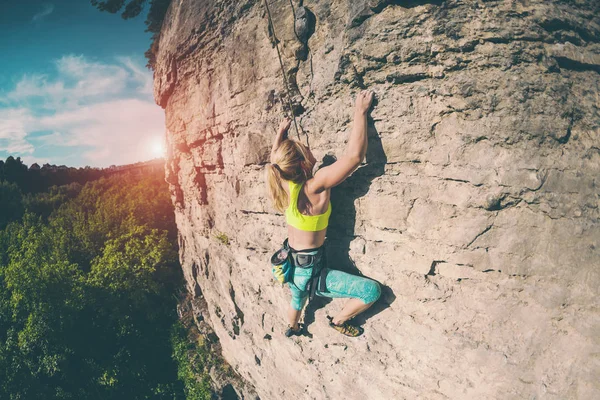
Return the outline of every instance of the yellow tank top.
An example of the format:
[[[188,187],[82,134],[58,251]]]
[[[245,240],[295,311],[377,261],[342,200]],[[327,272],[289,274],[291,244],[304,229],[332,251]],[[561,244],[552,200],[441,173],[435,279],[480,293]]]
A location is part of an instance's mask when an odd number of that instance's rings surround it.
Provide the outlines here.
[[[289,185],[290,199],[290,203],[285,212],[286,220],[288,224],[298,229],[305,231],[320,231],[327,228],[330,215],[332,210],[331,202],[329,202],[327,211],[323,214],[310,216],[301,214],[297,207],[298,197],[303,184],[298,184],[288,180]]]

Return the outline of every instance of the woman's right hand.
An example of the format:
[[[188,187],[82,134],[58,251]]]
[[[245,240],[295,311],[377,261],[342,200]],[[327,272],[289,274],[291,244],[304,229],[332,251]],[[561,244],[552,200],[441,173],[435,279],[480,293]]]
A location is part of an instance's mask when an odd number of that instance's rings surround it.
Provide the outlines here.
[[[292,120],[286,117],[280,124],[278,130],[278,135],[283,135],[288,132],[289,129],[291,124]]]
[[[359,92],[356,98],[355,109],[356,111],[361,113],[366,114],[370,107],[372,103],[373,99],[373,92],[369,90],[364,90]]]

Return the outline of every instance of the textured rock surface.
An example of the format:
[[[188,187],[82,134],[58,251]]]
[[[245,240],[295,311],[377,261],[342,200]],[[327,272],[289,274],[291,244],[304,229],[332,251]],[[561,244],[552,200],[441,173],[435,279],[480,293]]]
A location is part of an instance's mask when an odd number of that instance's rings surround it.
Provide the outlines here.
[[[161,34],[155,80],[155,98],[166,110],[169,147],[167,178],[172,192],[180,235],[180,255],[190,290],[209,304],[205,317],[220,339],[224,356],[263,399],[540,398],[597,399],[600,392],[600,316],[598,296],[600,281],[600,8],[596,0],[435,1],[306,1],[300,15],[295,17],[289,1],[277,0],[269,2],[275,30],[269,29],[263,1],[173,0]],[[354,93],[365,86],[377,92],[378,101],[371,115],[367,163],[333,192],[329,256],[333,266],[363,273],[387,285],[380,304],[367,315],[364,337],[348,340],[326,326],[324,315],[338,311],[342,303],[335,301],[306,313],[312,336],[289,340],[282,335],[289,292],[275,284],[266,261],[286,235],[284,220],[268,203],[262,176],[275,127],[288,103],[275,47],[275,35],[281,49],[302,140],[308,141],[318,159],[342,153],[348,133]]]

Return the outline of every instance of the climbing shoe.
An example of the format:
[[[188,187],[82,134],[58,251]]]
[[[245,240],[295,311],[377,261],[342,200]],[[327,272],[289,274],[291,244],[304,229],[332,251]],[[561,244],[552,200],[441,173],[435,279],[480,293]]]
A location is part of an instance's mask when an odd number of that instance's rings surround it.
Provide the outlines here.
[[[347,336],[356,337],[362,335],[364,331],[364,329],[360,327],[354,326],[346,322],[340,325],[333,324],[333,317],[328,316],[329,322],[329,326],[335,329],[339,332]]]
[[[285,336],[287,337],[296,336],[300,336],[302,333],[302,329],[303,329],[302,325],[299,324],[297,330],[295,330],[290,326],[288,324],[288,327],[286,331],[285,332]]]

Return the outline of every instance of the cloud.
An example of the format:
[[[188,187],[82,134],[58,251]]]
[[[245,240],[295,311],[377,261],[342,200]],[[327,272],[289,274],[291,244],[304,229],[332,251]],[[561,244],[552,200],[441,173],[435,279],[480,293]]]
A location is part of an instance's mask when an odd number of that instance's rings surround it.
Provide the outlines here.
[[[152,94],[153,92],[153,78],[152,74],[148,73],[148,70],[133,62],[131,58],[125,57],[119,57],[118,60],[131,71],[133,79],[137,82],[141,84],[140,89],[141,93]]]
[[[47,163],[50,163],[50,160],[47,158],[42,158],[31,156],[26,156],[21,156],[21,158],[24,164],[30,166],[34,163],[36,163],[40,166],[42,166]]]
[[[74,107],[111,98],[118,95],[125,95],[133,93],[147,93],[146,82],[141,82],[140,74],[145,71],[133,70],[131,66],[135,67],[134,61],[129,58],[121,58],[121,64],[109,64],[89,61],[83,56],[68,55],[54,61],[57,77],[53,80],[47,74],[25,75],[17,83],[14,90],[6,94],[6,100],[17,103],[30,102],[34,100],[41,103],[39,107],[50,109],[55,109],[63,107]],[[133,90],[127,92],[131,85]]]
[[[27,132],[26,128],[27,124],[31,122],[31,117],[27,109],[12,109],[4,110],[0,109],[0,149],[10,153],[25,154],[32,153],[34,149],[32,145],[26,140]]]
[[[63,112],[51,116],[40,118],[35,129],[40,130],[52,130],[54,133],[44,140],[47,144],[74,147],[83,147],[92,149],[84,153],[85,158],[97,164],[107,165],[114,164],[123,164],[151,158],[144,144],[158,136],[162,136],[164,129],[164,116],[161,109],[152,103],[135,99],[123,99],[101,103],[91,106]]]
[[[70,55],[63,57],[55,62],[56,73],[52,78],[48,75],[25,75],[18,82],[12,91],[3,96],[5,100],[0,106],[0,150],[21,156],[37,157],[58,164],[66,163],[64,156],[60,158],[49,153],[64,154],[66,149],[71,148],[70,165],[76,166],[81,165],[106,166],[113,164],[125,164],[152,158],[150,144],[164,136],[164,111],[154,103],[152,96],[152,74],[131,58],[120,57],[113,63],[91,61],[84,57]]]
[[[51,14],[54,10],[54,4],[45,4],[42,10],[33,16],[32,21],[32,22],[36,22]]]

